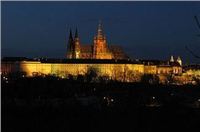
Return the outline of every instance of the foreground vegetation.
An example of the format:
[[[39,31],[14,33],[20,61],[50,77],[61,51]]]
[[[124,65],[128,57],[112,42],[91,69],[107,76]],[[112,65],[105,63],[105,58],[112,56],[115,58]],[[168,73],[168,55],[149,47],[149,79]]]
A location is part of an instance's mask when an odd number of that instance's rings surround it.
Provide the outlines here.
[[[31,78],[21,77],[7,77],[7,79],[2,77],[2,127],[2,131],[10,132],[19,131],[34,131],[70,131],[85,130],[93,132],[96,131],[113,131],[117,130],[124,131],[146,131],[150,132],[161,131],[168,132],[173,130],[180,131],[189,131],[200,130],[199,126],[200,116],[200,89],[199,85],[183,85],[179,86],[175,85],[148,84],[143,82],[139,83],[124,83],[103,79],[98,82],[94,82],[89,79],[85,81],[80,75],[78,79],[71,77],[64,79],[51,76],[45,77],[36,77]]]

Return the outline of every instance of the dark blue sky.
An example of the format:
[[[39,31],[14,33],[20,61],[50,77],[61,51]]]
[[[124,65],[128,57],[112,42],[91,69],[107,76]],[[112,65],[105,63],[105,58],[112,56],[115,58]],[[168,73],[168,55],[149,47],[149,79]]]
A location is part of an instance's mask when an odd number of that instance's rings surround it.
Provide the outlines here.
[[[74,29],[78,27],[81,43],[86,44],[93,44],[93,38],[96,33],[98,21],[102,19],[104,31],[107,37],[108,44],[114,44],[122,46],[129,56],[135,58],[158,59],[166,59],[171,55],[180,55],[185,62],[197,63],[199,60],[194,58],[192,55],[185,50],[185,45],[189,46],[192,50],[198,54],[200,54],[200,37],[195,36],[200,33],[193,16],[196,15],[200,18],[200,2],[66,2],[43,2],[2,2],[1,15],[2,37],[2,56],[14,56],[39,57],[64,58],[66,51],[66,40],[68,36],[68,32],[70,27]]]

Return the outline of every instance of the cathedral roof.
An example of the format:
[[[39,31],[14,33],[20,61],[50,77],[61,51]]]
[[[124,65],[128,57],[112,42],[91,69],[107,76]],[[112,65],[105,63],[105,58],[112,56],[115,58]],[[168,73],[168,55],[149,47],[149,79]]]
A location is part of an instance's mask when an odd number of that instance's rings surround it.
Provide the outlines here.
[[[124,53],[122,47],[117,45],[109,45],[109,47],[108,47],[110,51],[120,53]]]
[[[92,53],[92,46],[90,45],[81,45],[81,53]]]
[[[125,59],[130,58],[124,53],[126,52],[124,52],[122,47],[117,45],[109,45],[109,50],[113,53],[114,57],[121,59],[124,59],[127,58]]]

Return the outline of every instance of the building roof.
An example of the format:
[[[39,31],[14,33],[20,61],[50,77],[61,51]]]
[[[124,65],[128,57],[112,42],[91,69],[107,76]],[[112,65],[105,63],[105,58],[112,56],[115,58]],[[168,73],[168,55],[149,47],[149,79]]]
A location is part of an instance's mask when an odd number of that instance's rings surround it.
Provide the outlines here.
[[[200,70],[200,64],[194,64],[192,65],[187,65],[183,66],[183,69],[186,70]]]
[[[8,62],[25,61],[32,61],[44,63],[61,63],[78,64],[141,64],[141,62],[133,60],[123,59],[125,60],[120,59],[122,60],[110,59],[59,59],[47,58],[49,59],[45,58],[32,58],[34,59],[26,58],[22,59],[9,57],[5,59],[2,59],[2,62]]]
[[[175,62],[166,61],[160,60],[139,60],[140,62],[146,65],[153,65],[166,66],[180,66],[180,64],[179,63],[175,61]]]
[[[123,59],[128,59],[129,57],[124,53],[126,52],[124,52],[122,47],[117,45],[109,45],[109,47],[108,47],[110,51],[111,51],[114,56],[114,58],[122,59],[125,58]]]
[[[28,58],[24,57],[4,57],[0,60],[3,61],[21,61],[28,60]]]
[[[2,62],[9,62],[26,61],[34,61],[44,63],[61,63],[78,64],[140,64],[149,65],[166,66],[179,66],[181,65],[177,62],[162,61],[158,60],[141,60],[123,59],[63,59],[45,58],[35,58],[17,57],[6,57],[2,59]],[[196,68],[200,68],[200,65],[198,65],[194,67]],[[190,67],[191,69],[191,66]]]
[[[92,46],[90,45],[81,45],[81,53],[92,53]]]

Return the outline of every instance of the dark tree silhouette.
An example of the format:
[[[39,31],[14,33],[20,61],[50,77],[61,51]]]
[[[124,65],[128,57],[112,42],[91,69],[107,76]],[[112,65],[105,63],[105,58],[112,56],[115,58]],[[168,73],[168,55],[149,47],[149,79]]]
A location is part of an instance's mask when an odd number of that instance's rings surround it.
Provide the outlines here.
[[[87,82],[90,82],[94,80],[98,77],[98,69],[94,67],[89,67],[86,74],[86,78]]]
[[[141,82],[147,84],[158,84],[159,82],[159,77],[157,75],[149,74],[144,74],[141,78]]]

